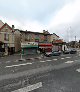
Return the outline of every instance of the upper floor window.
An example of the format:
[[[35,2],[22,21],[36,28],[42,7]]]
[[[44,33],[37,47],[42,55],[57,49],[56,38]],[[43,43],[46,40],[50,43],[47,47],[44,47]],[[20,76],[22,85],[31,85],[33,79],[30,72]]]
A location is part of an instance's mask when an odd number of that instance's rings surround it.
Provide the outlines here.
[[[47,41],[47,36],[45,34],[44,39],[44,41]]]
[[[9,41],[9,34],[5,33],[4,36],[4,40]]]

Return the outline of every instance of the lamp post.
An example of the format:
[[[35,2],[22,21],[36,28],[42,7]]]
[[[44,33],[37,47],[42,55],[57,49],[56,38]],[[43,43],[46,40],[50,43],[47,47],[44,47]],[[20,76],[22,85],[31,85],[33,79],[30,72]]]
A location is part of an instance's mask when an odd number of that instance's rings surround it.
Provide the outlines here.
[[[75,37],[75,49],[76,47],[76,35]]]
[[[23,61],[26,59],[23,59],[22,55],[23,49],[22,48],[22,44],[21,47],[21,53],[20,60]],[[22,34],[20,34],[20,38],[21,36],[20,41],[20,45],[22,42]]]

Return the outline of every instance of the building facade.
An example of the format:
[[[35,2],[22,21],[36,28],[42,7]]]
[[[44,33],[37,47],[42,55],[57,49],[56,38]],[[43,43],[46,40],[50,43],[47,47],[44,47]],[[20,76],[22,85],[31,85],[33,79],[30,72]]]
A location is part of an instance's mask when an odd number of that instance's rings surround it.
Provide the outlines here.
[[[21,33],[14,30],[14,26],[13,24],[11,28],[6,22],[0,29],[0,42],[3,43],[0,47],[0,52],[4,52],[4,55],[8,55],[13,54],[17,51],[18,51],[22,48],[19,49],[20,46],[21,48],[20,43],[20,34],[18,33]]]
[[[37,42],[38,45],[38,48],[36,48],[38,50],[42,52],[43,52],[44,49],[45,51],[49,51],[49,49],[52,49],[51,46],[48,45],[53,43],[51,43],[51,34],[48,31],[45,31],[44,29],[42,33],[39,33],[40,32],[22,31],[21,29],[20,32],[21,33],[21,43],[25,43],[25,42],[28,43],[31,42],[31,43],[34,43]],[[30,46],[30,49],[33,49],[33,46]],[[26,50],[27,48],[29,49],[29,47],[26,45]],[[48,49],[48,50],[47,50]],[[30,51],[31,51],[31,50]],[[51,50],[50,50],[51,51]],[[24,52],[25,52],[25,51]]]

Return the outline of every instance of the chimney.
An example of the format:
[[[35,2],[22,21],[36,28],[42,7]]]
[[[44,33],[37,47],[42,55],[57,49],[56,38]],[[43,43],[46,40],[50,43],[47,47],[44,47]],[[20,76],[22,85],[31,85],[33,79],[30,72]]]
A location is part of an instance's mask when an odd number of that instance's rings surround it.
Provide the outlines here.
[[[45,30],[43,30],[43,33],[45,33]]]
[[[12,25],[12,30],[14,33],[14,25]]]

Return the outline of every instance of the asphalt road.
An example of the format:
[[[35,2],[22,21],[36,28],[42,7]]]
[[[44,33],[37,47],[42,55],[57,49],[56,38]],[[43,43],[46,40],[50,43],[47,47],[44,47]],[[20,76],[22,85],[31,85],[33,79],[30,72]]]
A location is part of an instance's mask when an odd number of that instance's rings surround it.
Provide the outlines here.
[[[57,70],[55,70],[46,74],[43,76],[41,76],[36,78],[36,83],[41,82],[42,82],[42,87],[39,88],[35,90],[31,91],[32,92],[80,92],[80,65],[76,65],[74,66],[73,66],[61,69]]]
[[[22,72],[26,70],[38,69],[37,68],[48,66],[51,65],[55,66],[53,65],[57,65],[64,62],[71,61],[75,61],[80,59],[80,58],[79,54],[66,54],[64,55],[59,56],[47,57],[43,57],[45,58],[38,56],[40,57],[34,58],[36,57],[32,58],[30,59],[32,60],[18,61],[18,59],[16,60],[14,60],[14,56],[12,56],[10,60],[9,60],[1,61],[0,64],[0,75],[11,74],[17,73],[18,72]],[[4,58],[2,59],[4,60]]]
[[[34,58],[32,58],[32,60],[26,60],[26,61],[18,61],[18,60],[14,60],[14,57],[12,55],[11,60],[7,61],[6,59],[5,62],[3,61],[0,62],[0,92],[11,92],[12,90],[16,90],[28,86],[28,89],[26,89],[26,88],[24,89],[25,90],[25,89],[28,90],[27,92],[30,92],[31,91],[31,92],[79,92],[79,91],[71,91],[72,90],[72,88],[71,89],[69,89],[69,91],[68,90],[67,88],[65,88],[67,86],[65,85],[65,87],[64,87],[64,84],[66,84],[66,82],[67,82],[67,85],[68,85],[68,83],[70,83],[69,85],[73,85],[70,82],[71,82],[69,78],[72,78],[73,79],[75,78],[75,81],[76,83],[79,82],[79,77],[78,77],[78,82],[76,78],[76,76],[78,76],[79,74],[76,70],[76,69],[79,69],[79,64],[80,64],[80,52],[78,52],[77,54],[73,54],[71,55],[71,54],[65,54],[65,55],[61,55],[61,56],[45,57],[45,58],[41,57],[40,56],[37,58],[34,57]],[[24,91],[15,91],[15,92],[24,92]],[[33,91],[31,91],[31,88],[30,87],[32,87],[32,89]],[[74,72],[74,68],[76,72]],[[63,85],[63,87],[59,85]],[[77,73],[78,75],[75,74]],[[2,59],[4,59],[3,57]],[[61,80],[60,82],[59,80]],[[30,84],[31,86],[29,86]],[[62,87],[62,89],[60,87]],[[70,76],[70,77],[67,77]],[[59,83],[62,83],[62,84]],[[75,75],[75,77],[74,76]],[[59,79],[59,78],[61,78]],[[13,57],[13,58],[12,57]],[[68,67],[68,68],[67,67]],[[65,80],[66,80],[66,81]],[[68,82],[67,81],[68,81]],[[54,85],[54,86],[53,86]],[[40,88],[39,87],[40,87]],[[73,87],[74,88],[74,87]],[[64,90],[63,90],[64,89]]]

